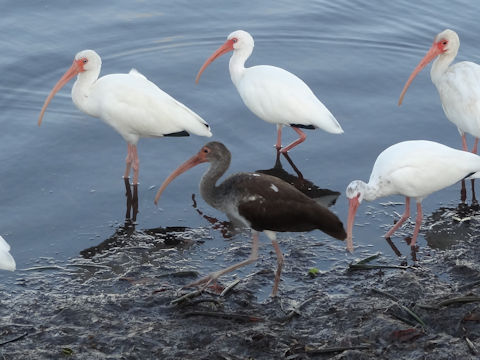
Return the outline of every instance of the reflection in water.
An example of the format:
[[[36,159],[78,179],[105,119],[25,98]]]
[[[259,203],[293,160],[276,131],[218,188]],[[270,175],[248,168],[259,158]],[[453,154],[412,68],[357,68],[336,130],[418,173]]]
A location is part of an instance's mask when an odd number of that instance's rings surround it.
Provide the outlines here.
[[[191,239],[191,232],[186,236],[190,229],[186,227],[161,227],[136,231],[135,227],[135,223],[127,219],[124,225],[120,226],[115,231],[115,233],[98,245],[85,249],[80,252],[80,255],[85,258],[92,258],[97,255],[102,254],[114,248],[121,248],[138,244],[138,238],[142,236],[152,236],[163,241],[148,242],[152,245],[151,251],[154,252],[160,249],[175,247],[189,247],[193,242]]]
[[[129,178],[124,176],[124,180],[126,191],[126,214],[125,216],[126,222],[134,221],[135,223],[138,212],[138,184],[130,185]],[[133,188],[133,195],[132,192],[132,186]]]
[[[264,170],[257,170],[256,172],[270,175],[279,178],[292,185],[306,195],[326,207],[332,206],[336,201],[340,194],[340,192],[321,188],[319,187],[309,180],[305,179],[302,174],[287,153],[283,154],[293,169],[297,174],[297,176],[289,173],[284,169],[280,160],[280,153],[277,152],[275,163],[273,168]]]
[[[446,249],[461,241],[470,237],[474,226],[475,226],[471,220],[478,214],[479,208],[478,203],[474,202],[470,206],[462,202],[455,208],[442,207],[435,211],[427,218],[426,223],[428,230],[425,235],[425,239],[431,248],[442,249]]]

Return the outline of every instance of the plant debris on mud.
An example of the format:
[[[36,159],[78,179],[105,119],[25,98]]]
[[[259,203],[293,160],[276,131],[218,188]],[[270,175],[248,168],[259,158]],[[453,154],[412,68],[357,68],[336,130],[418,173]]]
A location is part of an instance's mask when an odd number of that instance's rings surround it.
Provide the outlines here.
[[[286,259],[278,298],[267,297],[274,279],[275,255],[262,248],[259,261],[241,273],[220,278],[219,283],[203,290],[182,287],[206,272],[202,264],[213,260],[191,257],[203,248],[208,231],[179,228],[136,231],[122,228],[102,245],[82,252],[83,256],[63,264],[52,261],[18,272],[15,285],[0,285],[0,354],[2,359],[358,359],[476,359],[480,357],[480,248],[477,243],[479,230],[471,226],[469,236],[446,250],[421,249],[414,264],[407,266],[379,254],[362,252],[361,258],[340,260],[325,271],[312,270],[312,259],[317,255],[311,249],[317,241],[305,235],[300,243],[285,239],[281,244]],[[249,242],[246,235],[229,256],[228,263],[248,258]],[[322,245],[322,253],[342,253],[342,244],[332,242]],[[208,257],[210,249],[199,256]]]

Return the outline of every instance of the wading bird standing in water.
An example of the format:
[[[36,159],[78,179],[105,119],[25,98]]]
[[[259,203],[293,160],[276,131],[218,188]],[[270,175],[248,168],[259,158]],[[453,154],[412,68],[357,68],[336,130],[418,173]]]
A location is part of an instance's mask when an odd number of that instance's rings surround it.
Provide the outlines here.
[[[257,116],[263,120],[277,125],[277,140],[276,145],[277,151],[285,153],[305,140],[307,135],[300,129],[321,129],[332,134],[342,134],[343,130],[335,118],[319,99],[315,95],[305,82],[293,74],[281,68],[267,65],[256,66],[245,68],[245,63],[253,51],[254,41],[250,34],[242,30],[237,30],[229,35],[226,42],[207,59],[199,71],[196,78],[197,84],[201,75],[208,65],[220,56],[228,52],[233,51],[229,64],[229,69],[232,81],[246,106]],[[298,139],[285,147],[281,146],[282,126],[289,126],[299,135]]]
[[[197,135],[211,137],[210,126],[198,115],[163,91],[133,68],[128,74],[111,74],[99,78],[102,63],[99,55],[94,50],[84,50],[76,54],[72,65],[57,83],[48,96],[39,115],[38,126],[42,121],[45,110],[54,96],[69,80],[78,75],[72,89],[72,99],[77,108],[88,115],[99,118],[115,129],[127,141],[127,148],[126,167],[124,177],[127,196],[127,218],[130,218],[130,208],[133,212],[133,221],[135,221],[138,208],[138,193],[139,163],[137,151],[137,143],[141,137],[187,136],[191,133]],[[133,196],[132,194],[129,179],[131,169],[133,169]]]
[[[162,184],[155,198],[155,204],[167,186],[173,179],[189,169],[201,163],[210,162],[210,167],[202,178],[200,184],[200,192],[205,201],[213,207],[225,213],[234,224],[252,229],[252,251],[248,259],[221,270],[215,272],[188,286],[194,286],[202,284],[206,286],[224,274],[256,261],[258,257],[258,248],[259,244],[258,233],[263,231],[270,239],[275,250],[277,258],[277,267],[272,296],[276,296],[283,263],[283,256],[276,239],[276,232],[303,232],[318,229],[335,238],[343,241],[347,237],[342,223],[336,215],[329,210],[308,197],[291,185],[276,177],[264,174],[243,172],[231,175],[220,184],[216,185],[217,181],[226,171],[230,165],[231,155],[229,151],[221,142],[209,142],[198,153],[175,170]]]

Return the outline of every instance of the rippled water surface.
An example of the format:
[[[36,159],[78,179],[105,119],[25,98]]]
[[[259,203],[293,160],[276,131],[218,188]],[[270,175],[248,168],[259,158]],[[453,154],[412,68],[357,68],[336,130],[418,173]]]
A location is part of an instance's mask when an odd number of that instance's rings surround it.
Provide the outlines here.
[[[122,177],[126,147],[122,138],[101,121],[83,114],[73,104],[70,97],[72,82],[59,92],[50,105],[41,127],[36,126],[39,111],[51,88],[70,65],[76,52],[88,48],[96,50],[103,59],[102,74],[127,72],[134,67],[167,92],[194,110],[210,123],[215,140],[224,142],[232,152],[233,160],[229,172],[270,169],[275,161],[275,127],[256,118],[243,104],[228,74],[228,55],[218,59],[205,71],[199,84],[195,85],[194,78],[202,63],[234,30],[245,29],[255,37],[255,49],[247,65],[270,64],[285,68],[305,80],[342,125],[345,134],[339,135],[308,131],[306,142],[291,152],[291,157],[306,177],[320,187],[343,192],[332,209],[346,224],[347,204],[343,191],[352,179],[368,179],[375,158],[387,146],[406,139],[430,139],[458,148],[461,143],[457,130],[444,116],[437,93],[426,69],[415,79],[401,107],[397,106],[398,95],[410,73],[429,48],[435,34],[446,28],[456,29],[462,41],[458,59],[478,62],[480,56],[478,7],[474,2],[437,1],[434,6],[411,1],[382,2],[378,1],[247,1],[236,3],[217,1],[118,1],[109,3],[96,1],[50,1],[32,2],[2,1],[0,72],[0,157],[2,180],[0,190],[0,233],[10,244],[19,269],[33,266],[42,256],[63,261],[108,238],[124,221],[125,203]],[[207,142],[205,138],[192,136],[187,138],[143,139],[139,142],[140,168],[140,209],[137,228],[142,229],[170,226],[183,226],[208,229],[206,247],[227,248],[231,246],[192,206],[191,193],[197,193],[198,210],[224,221],[225,216],[206,205],[198,194],[198,182],[206,166],[200,166],[179,178],[164,192],[159,209],[152,204],[156,189],[166,176]],[[398,213],[403,212],[402,197],[393,197],[360,206],[354,233],[359,254],[379,250],[397,260],[397,255],[382,237]],[[340,243],[317,231],[307,235],[333,246],[318,247],[316,267],[331,267],[331,260],[349,259]],[[455,185],[424,200],[424,213],[426,218],[442,207],[455,208],[459,201],[460,186]],[[412,225],[391,239],[401,255],[398,261],[411,260],[409,249],[401,235],[408,235],[413,229]],[[420,249],[427,250],[428,226],[424,226],[419,241]],[[279,242],[302,241],[304,235],[283,234]],[[214,265],[197,265],[202,273],[218,267],[224,259],[220,257]],[[285,142],[295,139],[292,130],[284,129]],[[15,278],[16,274],[1,272],[0,278]],[[290,164],[284,161],[285,170],[293,174]],[[452,236],[469,236],[467,231]]]

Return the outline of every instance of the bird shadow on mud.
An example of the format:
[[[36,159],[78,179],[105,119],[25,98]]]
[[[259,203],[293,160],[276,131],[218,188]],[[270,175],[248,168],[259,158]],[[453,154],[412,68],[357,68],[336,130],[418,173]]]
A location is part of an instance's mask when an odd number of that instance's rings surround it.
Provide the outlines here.
[[[185,248],[190,246],[196,241],[192,241],[191,236],[192,229],[188,227],[171,226],[137,230],[136,225],[136,221],[132,220],[129,215],[132,208],[131,200],[127,190],[126,218],[124,224],[116,228],[114,233],[108,238],[99,244],[80,251],[80,255],[85,258],[90,258],[115,248],[120,248],[132,245],[132,243],[138,236],[143,234],[154,237],[158,240],[155,246],[161,249],[175,247]],[[337,191],[319,187],[311,181],[305,178],[288,154],[283,154],[295,173],[295,174],[290,173],[285,170],[281,161],[280,153],[277,152],[273,168],[253,171],[255,172],[274,176],[292,185],[306,195],[325,207],[329,207],[335,204],[337,199],[341,193]],[[197,203],[195,194],[192,194],[192,206],[200,216],[204,218],[210,225],[212,229],[220,232],[223,238],[228,239],[243,230],[235,226],[230,221],[220,220],[213,216],[206,213],[200,209]],[[136,219],[136,212],[131,213]],[[188,236],[183,236],[188,232]]]

